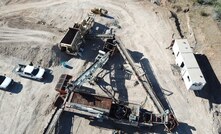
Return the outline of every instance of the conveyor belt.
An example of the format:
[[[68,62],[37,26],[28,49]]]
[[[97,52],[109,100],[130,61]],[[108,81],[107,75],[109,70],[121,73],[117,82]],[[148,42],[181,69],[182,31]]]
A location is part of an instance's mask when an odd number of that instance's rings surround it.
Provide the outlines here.
[[[69,87],[67,87],[70,92],[73,92],[75,88],[75,87],[79,87],[87,81],[92,79],[93,75],[98,68],[100,68],[105,65],[109,58],[109,52],[106,53],[102,51],[99,51],[99,53],[97,57],[96,58],[95,62],[85,71],[74,81],[70,84],[67,86]]]
[[[146,80],[142,77],[140,77],[141,75],[135,66],[134,62],[131,56],[126,49],[122,42],[118,39],[116,40],[120,42],[117,45],[118,49],[122,55],[124,57],[125,57],[135,73],[140,83],[142,83],[142,84],[144,88],[150,96],[157,108],[160,113],[163,114],[165,111],[166,110],[161,103],[155,93],[151,87],[149,83],[145,82]]]
[[[64,99],[61,103],[62,103],[60,108],[58,107],[55,111],[50,120],[48,123],[47,127],[45,129],[43,134],[51,134],[53,131],[55,127],[57,122],[58,122],[59,118],[64,110],[65,107],[64,107],[66,103],[70,96],[70,93],[68,93]]]

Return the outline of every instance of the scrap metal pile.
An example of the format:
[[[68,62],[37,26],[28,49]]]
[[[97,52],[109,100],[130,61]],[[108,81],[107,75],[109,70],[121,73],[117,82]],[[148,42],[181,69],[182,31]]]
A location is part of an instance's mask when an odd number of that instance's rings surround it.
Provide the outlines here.
[[[87,19],[84,20],[80,23],[76,23],[73,28],[69,28],[69,30],[59,44],[59,48],[67,53],[67,54],[76,55],[80,53],[83,42],[87,37],[92,38],[100,38],[104,40],[103,50],[99,50],[99,53],[95,59],[94,63],[79,76],[75,80],[72,75],[64,74],[61,75],[57,84],[55,90],[59,92],[59,95],[55,104],[58,108],[58,111],[67,111],[85,115],[96,118],[103,119],[108,119],[120,124],[124,124],[138,127],[141,126],[152,126],[161,124],[165,126],[165,131],[169,132],[175,128],[178,124],[178,123],[173,113],[168,109],[161,111],[160,110],[160,114],[154,114],[148,110],[144,109],[138,104],[123,101],[115,99],[114,96],[110,97],[106,97],[86,92],[83,88],[83,84],[94,79],[93,75],[98,69],[103,67],[107,63],[109,59],[116,51],[120,51],[122,55],[129,58],[129,60],[132,59],[126,50],[122,45],[118,46],[120,42],[116,39],[114,34],[92,35],[90,33],[91,28],[93,27],[95,15],[90,14]],[[92,12],[98,14],[102,15],[106,15],[107,11],[103,9],[93,9]],[[56,125],[49,125],[46,133],[51,132],[51,127]],[[59,114],[56,119],[52,119],[54,123],[59,119]],[[131,65],[134,70],[133,63],[129,65]],[[148,88],[152,88],[149,85]],[[155,101],[159,101],[157,98]],[[136,68],[134,71],[136,72]]]

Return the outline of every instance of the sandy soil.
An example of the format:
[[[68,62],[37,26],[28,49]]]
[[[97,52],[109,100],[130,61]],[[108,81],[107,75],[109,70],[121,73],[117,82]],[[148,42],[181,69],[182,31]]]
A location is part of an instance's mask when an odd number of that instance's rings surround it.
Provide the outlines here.
[[[190,134],[195,133],[199,134],[206,133],[216,134],[220,125],[220,102],[215,94],[221,92],[209,92],[213,84],[210,84],[205,90],[207,97],[196,96],[202,93],[196,93],[186,90],[183,82],[172,66],[175,62],[172,52],[165,48],[171,44],[172,37],[180,39],[180,35],[175,24],[168,7],[159,7],[147,1],[139,0],[105,0],[101,1],[97,0],[92,1],[88,0],[41,0],[1,0],[0,5],[0,73],[12,77],[17,83],[8,91],[0,91],[0,131],[5,134],[30,133],[34,133],[38,134],[43,132],[53,112],[53,102],[57,93],[54,91],[54,87],[61,73],[67,73],[77,77],[83,71],[90,65],[97,53],[98,48],[93,43],[85,48],[85,52],[82,59],[72,58],[64,54],[59,52],[55,45],[63,36],[68,27],[73,26],[74,22],[78,22],[84,18],[91,8],[98,7],[103,7],[108,10],[110,16],[106,17],[96,17],[95,21],[100,23],[95,26],[103,28],[107,26],[119,25],[122,29],[116,29],[116,34],[130,51],[138,67],[143,66],[145,71],[152,69],[156,79],[151,78],[155,88],[159,84],[170,103],[180,124],[176,131],[180,133]],[[214,38],[221,34],[211,18],[207,24],[196,22],[196,17],[191,17],[191,11],[189,20],[183,13],[178,14],[181,24],[183,35],[188,38],[194,47],[196,52],[206,55],[209,60],[215,75],[218,82],[217,91],[219,88],[221,78],[220,61],[220,38]],[[133,85],[136,79],[133,74],[130,80],[123,80],[124,72],[120,71],[118,64],[122,62],[117,58],[106,65],[107,68],[116,69],[110,75],[105,77],[105,81],[113,86],[109,78],[116,73],[119,74],[114,76],[118,82],[114,88],[119,91],[119,98],[139,103],[143,103],[147,96],[143,88],[139,85],[135,87]],[[106,122],[100,123],[107,125],[100,126],[98,122],[94,124],[89,123],[89,119],[68,113],[64,113],[60,120],[64,125],[54,133],[111,133],[113,129],[119,126]],[[31,60],[35,64],[50,68],[53,71],[52,76],[48,76],[48,80],[42,83],[25,79],[15,75],[12,71],[14,67],[17,63],[29,63]],[[74,69],[71,70],[60,67],[61,61],[67,61]],[[149,97],[144,107],[150,110],[156,111]],[[100,94],[105,94],[97,87],[92,87]],[[209,27],[201,28],[197,27],[202,24]],[[153,129],[150,130],[154,132],[163,133]],[[137,133],[144,133],[137,129]],[[210,29],[217,30],[211,33]],[[134,131],[126,131],[130,134]],[[166,94],[173,93],[170,95]]]

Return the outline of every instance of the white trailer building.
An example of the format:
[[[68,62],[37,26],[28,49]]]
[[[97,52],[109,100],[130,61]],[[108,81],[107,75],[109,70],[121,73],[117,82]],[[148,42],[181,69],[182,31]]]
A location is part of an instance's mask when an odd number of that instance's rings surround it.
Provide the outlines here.
[[[206,82],[202,73],[196,60],[192,50],[187,40],[188,39],[176,39],[173,45],[173,49],[172,47],[176,60],[176,64],[180,67],[182,77],[184,81],[185,85],[188,90],[201,90],[204,86],[206,83]]]

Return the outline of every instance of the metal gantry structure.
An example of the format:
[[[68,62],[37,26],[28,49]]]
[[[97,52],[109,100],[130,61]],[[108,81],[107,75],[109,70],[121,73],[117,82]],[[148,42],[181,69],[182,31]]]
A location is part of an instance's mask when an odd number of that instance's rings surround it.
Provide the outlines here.
[[[103,50],[99,50],[99,52],[92,65],[81,74],[78,78],[73,80],[73,76],[66,74],[62,74],[60,77],[55,89],[60,93],[55,103],[57,107],[56,111],[45,130],[45,134],[51,133],[62,112],[63,111],[67,111],[81,114],[101,119],[108,119],[120,124],[124,124],[134,126],[151,126],[160,124],[165,126],[165,131],[169,132],[175,128],[178,124],[174,114],[171,109],[166,109],[161,103],[150,84],[150,83],[145,82],[144,78],[140,77],[140,74],[134,64],[133,59],[123,44],[117,37],[116,39],[114,34],[108,35],[107,34],[101,35],[91,35],[84,31],[90,31],[93,25],[94,19],[90,19],[85,20],[80,24],[75,24],[75,27],[81,27],[85,24],[89,24],[89,26],[86,26],[83,31],[84,35],[77,38],[77,34],[82,31],[80,29],[72,34],[68,35],[75,36],[68,39],[72,42],[60,47],[61,49],[65,46],[66,51],[65,52],[69,55],[68,47],[73,48],[78,48],[73,52],[77,53],[80,49],[79,43],[79,39],[88,38],[105,38]],[[126,60],[132,68],[137,77],[138,81],[142,84],[143,87],[150,96],[157,108],[160,114],[154,114],[144,109],[142,109],[140,105],[128,102],[120,101],[122,100],[116,101],[113,97],[109,97],[99,96],[95,94],[88,93],[81,91],[82,85],[88,81],[93,80],[94,76],[93,76],[96,71],[101,68],[107,63],[109,59],[116,51],[120,51],[121,54]],[[69,38],[65,37],[61,40],[66,40]],[[82,35],[81,33],[78,35]]]

